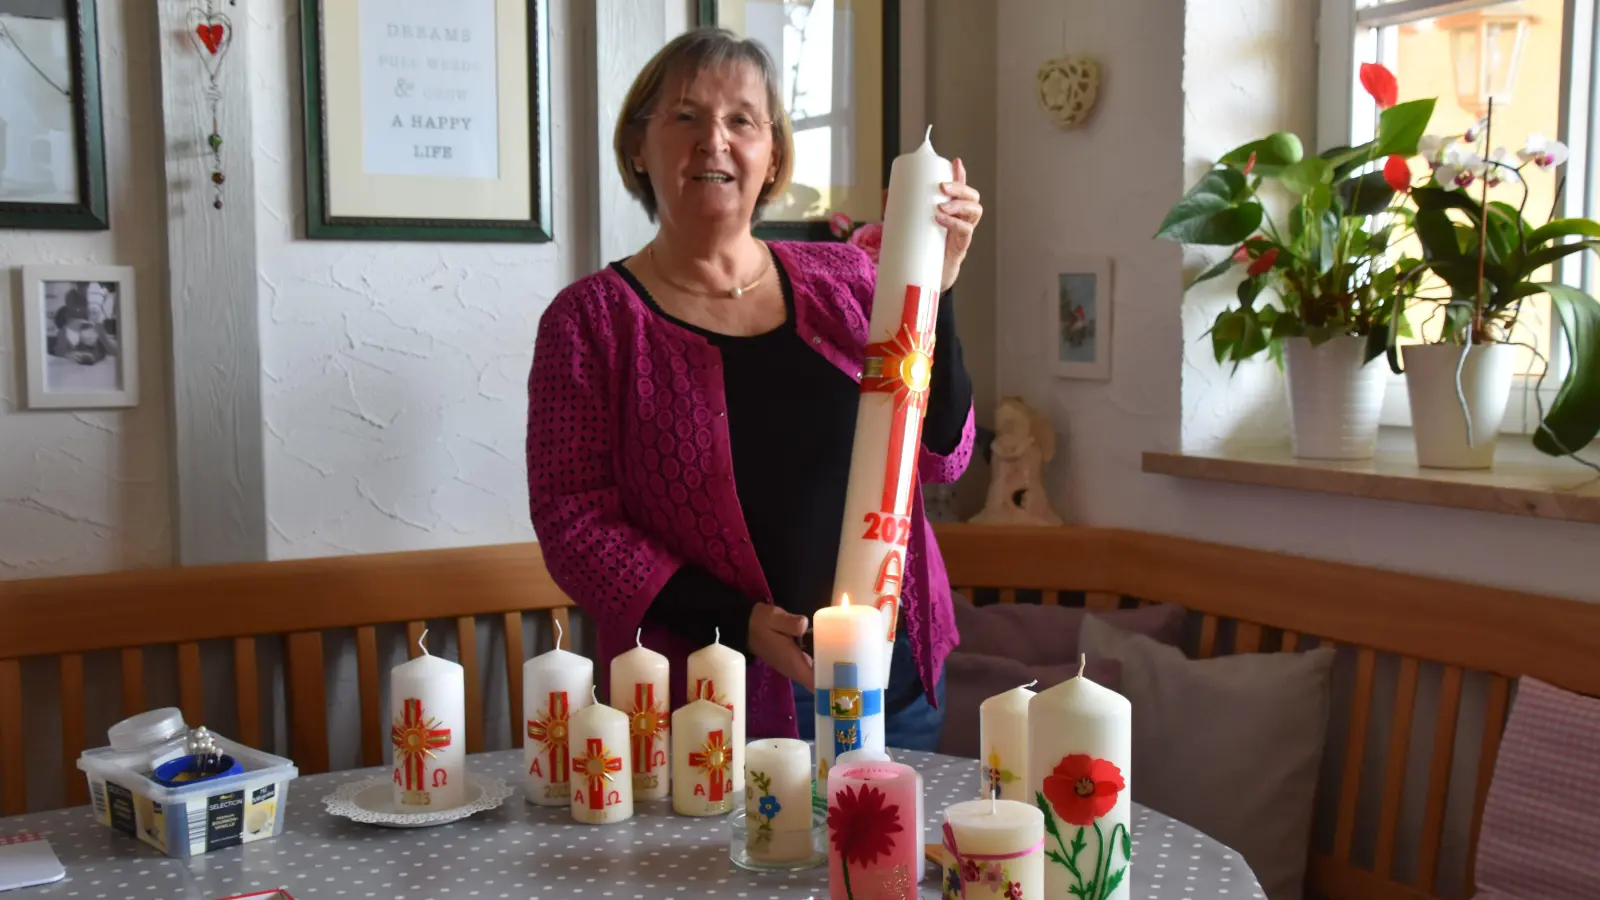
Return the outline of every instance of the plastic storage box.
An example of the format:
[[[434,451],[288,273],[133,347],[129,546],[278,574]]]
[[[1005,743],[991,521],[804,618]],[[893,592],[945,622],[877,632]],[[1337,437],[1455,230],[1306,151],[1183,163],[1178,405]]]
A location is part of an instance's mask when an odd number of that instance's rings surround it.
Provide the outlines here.
[[[289,782],[299,775],[292,761],[215,736],[218,749],[241,763],[244,772],[173,788],[164,787],[149,778],[154,767],[184,753],[179,748],[153,758],[148,754],[130,753],[109,747],[85,751],[76,764],[86,774],[95,817],[103,824],[132,837],[137,837],[171,857],[184,858],[271,837],[282,831]]]

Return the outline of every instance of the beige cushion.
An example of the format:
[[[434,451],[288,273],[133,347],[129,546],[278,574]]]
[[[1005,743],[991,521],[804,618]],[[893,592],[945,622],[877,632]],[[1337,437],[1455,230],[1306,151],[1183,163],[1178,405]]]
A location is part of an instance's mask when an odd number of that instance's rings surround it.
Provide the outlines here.
[[[1246,654],[1191,661],[1178,649],[1116,628],[1091,614],[1082,626],[1079,648],[1090,657],[1117,661],[1121,671],[1121,692],[1131,701],[1133,712],[1133,760],[1129,781],[1133,800],[1185,822],[1241,853],[1271,900],[1301,900],[1311,834],[1314,797],[1329,719],[1333,649],[1318,649],[1303,653]],[[1142,857],[1135,865],[1155,865],[1154,854]]]

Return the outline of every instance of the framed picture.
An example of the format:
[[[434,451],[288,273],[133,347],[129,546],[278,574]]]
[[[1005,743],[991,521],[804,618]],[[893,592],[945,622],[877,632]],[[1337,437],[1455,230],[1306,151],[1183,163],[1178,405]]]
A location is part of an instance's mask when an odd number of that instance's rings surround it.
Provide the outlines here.
[[[97,38],[96,0],[0,0],[0,139],[0,228],[80,230],[104,230],[109,227]]]
[[[1111,264],[1107,257],[1073,255],[1063,258],[1057,266],[1054,281],[1047,295],[1052,326],[1049,333],[1054,371],[1058,377],[1107,380],[1111,378],[1112,315]]]
[[[27,266],[21,270],[27,405],[33,409],[132,407],[138,404],[137,314],[132,267],[114,266]]]
[[[833,239],[826,220],[839,212],[858,222],[880,221],[890,166],[898,153],[901,62],[900,43],[900,0],[699,0],[698,24],[719,26],[765,45],[783,78],[780,93],[793,125],[796,156],[792,184],[766,207],[756,233],[779,239]]]
[[[307,237],[329,239],[532,242],[551,241],[548,0],[301,0],[305,134]]]

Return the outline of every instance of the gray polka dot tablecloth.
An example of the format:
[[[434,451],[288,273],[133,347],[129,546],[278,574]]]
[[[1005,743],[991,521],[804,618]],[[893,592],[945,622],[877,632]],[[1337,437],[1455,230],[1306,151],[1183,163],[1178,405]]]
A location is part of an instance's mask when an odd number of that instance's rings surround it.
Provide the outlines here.
[[[466,900],[554,900],[698,898],[744,898],[748,900],[827,900],[826,868],[793,873],[752,873],[734,867],[728,857],[728,825],[723,817],[694,818],[674,816],[668,800],[636,803],[633,819],[610,827],[574,824],[565,808],[534,807],[521,800],[522,752],[516,750],[470,756],[468,769],[505,778],[519,790],[500,807],[451,824],[419,829],[394,829],[362,824],[326,814],[320,799],[344,783],[383,774],[383,770],[348,771],[301,778],[290,783],[285,831],[277,837],[184,860],[172,859],[95,821],[88,806],[0,819],[0,837],[31,830],[47,837],[68,873],[64,881],[6,894],[7,898],[82,898],[86,900],[213,900],[281,888],[297,900]],[[1240,855],[1188,826],[1135,803],[1130,900],[1259,900],[1264,896]],[[977,796],[977,766],[973,760],[896,750],[894,756],[924,775],[928,842],[937,843],[945,806]],[[939,870],[928,864],[921,887],[922,898],[939,897]]]

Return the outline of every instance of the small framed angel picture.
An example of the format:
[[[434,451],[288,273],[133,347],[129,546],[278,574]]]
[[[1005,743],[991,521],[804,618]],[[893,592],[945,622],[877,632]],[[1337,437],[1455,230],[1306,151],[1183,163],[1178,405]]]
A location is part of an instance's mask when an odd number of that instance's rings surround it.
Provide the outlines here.
[[[1111,260],[1102,256],[1073,254],[1062,258],[1055,270],[1054,281],[1048,291],[1051,326],[1049,330],[1050,356],[1055,374],[1064,378],[1107,380],[1111,379],[1112,313]]]

